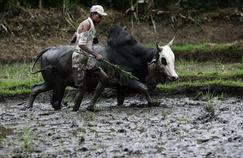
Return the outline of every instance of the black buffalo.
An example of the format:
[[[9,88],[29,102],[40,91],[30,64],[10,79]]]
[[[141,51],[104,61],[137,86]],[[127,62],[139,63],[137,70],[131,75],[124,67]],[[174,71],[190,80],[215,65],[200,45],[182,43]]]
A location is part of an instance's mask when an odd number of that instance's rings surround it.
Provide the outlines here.
[[[108,34],[108,41],[106,47],[95,47],[94,49],[102,54],[105,59],[131,73],[139,79],[128,78],[126,82],[120,82],[121,78],[114,75],[112,80],[100,83],[102,87],[113,87],[117,89],[117,97],[118,105],[123,105],[125,90],[132,89],[144,94],[149,104],[154,104],[148,92],[147,83],[153,88],[158,82],[157,78],[165,77],[171,80],[174,80],[178,78],[174,68],[175,59],[174,54],[170,48],[173,40],[168,44],[162,47],[157,45],[157,48],[147,48],[139,43],[129,34],[120,27],[118,26],[112,26]],[[51,101],[52,107],[56,110],[61,109],[61,104],[66,86],[70,86],[74,87],[74,75],[72,69],[72,54],[75,46],[65,45],[61,46],[47,48],[41,51],[37,57],[35,63],[40,59],[41,67],[40,73],[41,71],[44,81],[45,82],[39,84],[33,85],[29,102],[29,106],[32,107],[35,99],[38,94],[46,91],[53,90],[53,95]],[[75,87],[80,89],[75,97],[73,110],[77,111],[82,101],[84,93],[95,88],[98,82],[98,77],[94,74],[87,75],[87,82],[84,87]],[[102,90],[94,94],[89,107],[93,107]],[[109,75],[109,66],[100,61],[100,65]]]

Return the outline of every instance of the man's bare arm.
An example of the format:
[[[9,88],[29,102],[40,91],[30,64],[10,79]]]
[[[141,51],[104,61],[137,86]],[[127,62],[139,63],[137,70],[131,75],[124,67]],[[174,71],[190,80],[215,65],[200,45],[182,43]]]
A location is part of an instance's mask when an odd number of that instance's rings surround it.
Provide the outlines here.
[[[77,38],[76,32],[72,37],[72,38],[70,42],[72,44],[76,42]]]

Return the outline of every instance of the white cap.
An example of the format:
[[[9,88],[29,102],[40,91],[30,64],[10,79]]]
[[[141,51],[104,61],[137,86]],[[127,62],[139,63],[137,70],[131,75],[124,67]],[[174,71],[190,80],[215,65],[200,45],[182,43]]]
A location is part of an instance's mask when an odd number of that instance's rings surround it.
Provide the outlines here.
[[[92,12],[96,12],[102,16],[107,16],[108,14],[104,12],[104,10],[102,6],[100,5],[93,5],[90,9],[91,14]]]

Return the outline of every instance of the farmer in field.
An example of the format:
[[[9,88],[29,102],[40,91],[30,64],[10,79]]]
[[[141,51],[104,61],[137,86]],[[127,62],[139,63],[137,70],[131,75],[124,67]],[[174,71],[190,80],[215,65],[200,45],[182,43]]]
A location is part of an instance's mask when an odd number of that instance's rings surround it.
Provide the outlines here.
[[[103,16],[107,16],[107,13],[105,13],[103,7],[100,5],[93,5],[90,9],[90,15],[87,19],[80,23],[79,27],[78,27],[76,32],[71,41],[71,43],[75,43],[76,47],[75,46],[75,51],[72,56],[72,66],[75,73],[75,86],[81,87],[80,86],[84,85],[85,75],[90,72],[94,72],[98,74],[101,80],[107,78],[106,74],[101,68],[96,65],[97,60],[101,60],[103,56],[96,52],[92,49],[93,40],[95,36],[96,31],[95,26],[99,24],[102,20]]]

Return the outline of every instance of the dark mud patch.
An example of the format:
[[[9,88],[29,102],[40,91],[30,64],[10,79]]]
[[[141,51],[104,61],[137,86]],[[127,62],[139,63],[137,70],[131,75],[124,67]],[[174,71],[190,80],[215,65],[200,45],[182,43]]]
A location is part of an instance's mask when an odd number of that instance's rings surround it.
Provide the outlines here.
[[[137,96],[127,98],[123,106],[117,107],[115,98],[102,98],[97,105],[101,111],[95,113],[87,111],[86,108],[89,96],[86,98],[78,112],[72,112],[72,103],[70,103],[60,111],[55,111],[51,108],[50,104],[38,101],[34,105],[33,111],[23,110],[25,100],[7,100],[3,103],[0,103],[0,114],[1,126],[7,129],[12,129],[11,133],[6,135],[0,144],[0,157],[95,157],[180,157],[241,157],[243,153],[243,101],[235,98],[228,98],[220,101],[217,97],[204,100],[196,100],[186,97],[173,97],[155,96],[161,102],[160,106],[154,107],[146,107],[144,99]],[[214,112],[210,112],[206,107],[210,105]]]
[[[182,95],[186,94],[187,96],[196,97],[199,95],[209,94],[209,93],[215,96],[219,96],[222,95],[234,97],[243,98],[243,87],[232,86],[228,86],[213,84],[215,85],[205,86],[190,86],[184,87],[186,86],[179,87],[179,85],[176,89],[169,91],[171,92],[165,92],[168,96],[171,95],[175,94],[178,95]],[[157,93],[159,93],[160,90],[159,89]]]

